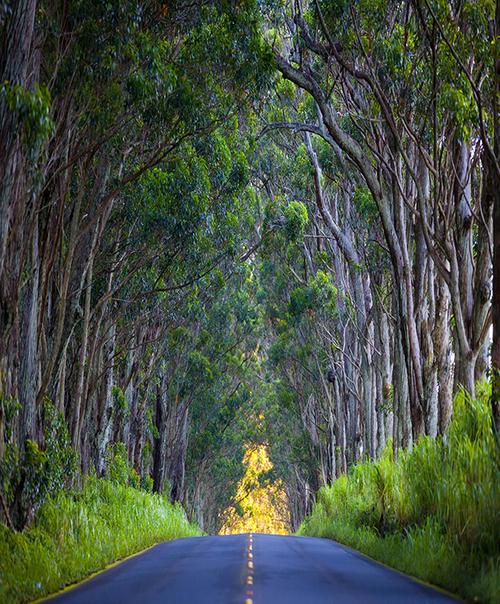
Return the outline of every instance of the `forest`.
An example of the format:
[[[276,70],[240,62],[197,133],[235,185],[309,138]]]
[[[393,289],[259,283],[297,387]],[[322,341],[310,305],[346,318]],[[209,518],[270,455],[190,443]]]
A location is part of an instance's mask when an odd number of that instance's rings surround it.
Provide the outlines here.
[[[494,601],[500,581],[500,6],[494,0],[0,0],[0,540],[20,539],[60,497],[77,498],[87,487],[103,495],[107,484],[174,503],[177,523],[192,522],[189,532],[231,532],[251,500],[280,511],[274,531],[306,531],[340,539],[340,530],[317,528],[342,508],[343,517],[332,522],[344,526],[359,512],[359,522],[372,523],[380,536],[438,519],[440,539],[464,541],[455,566],[480,575],[484,601]],[[263,464],[260,479],[248,480],[248,461],[254,450]],[[425,503],[390,499],[395,483]],[[53,590],[79,575],[77,569],[48,585]],[[448,588],[471,598],[463,584],[448,580]],[[422,571],[423,578],[445,585],[447,578]],[[362,550],[359,532],[344,541]],[[96,566],[124,555],[119,548]],[[399,555],[375,554],[389,563]],[[127,554],[148,544],[127,545]],[[247,499],[251,489],[269,487]],[[370,501],[361,521],[363,498]]]

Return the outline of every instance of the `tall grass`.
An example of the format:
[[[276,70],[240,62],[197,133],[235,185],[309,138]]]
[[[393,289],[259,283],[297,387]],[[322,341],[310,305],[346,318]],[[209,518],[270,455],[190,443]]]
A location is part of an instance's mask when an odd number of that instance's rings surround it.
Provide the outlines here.
[[[390,442],[379,460],[360,463],[352,467],[347,476],[342,476],[332,485],[321,489],[312,513],[300,527],[299,534],[332,538],[356,548],[375,558],[422,579],[449,589],[471,600],[485,602],[500,602],[500,466],[499,448],[492,429],[489,385],[483,384],[478,387],[477,397],[473,399],[461,393],[455,399],[454,416],[444,439],[421,438],[410,451],[400,452],[397,460],[394,459]]]
[[[145,548],[157,542],[183,536],[191,536],[200,534],[199,528],[189,524],[181,507],[170,503],[164,497],[102,479],[90,477],[81,491],[70,493],[62,493],[46,502],[41,509],[33,526],[21,532],[13,532],[0,524],[0,602],[12,603],[28,601],[53,592],[67,584],[78,580],[116,560]]]

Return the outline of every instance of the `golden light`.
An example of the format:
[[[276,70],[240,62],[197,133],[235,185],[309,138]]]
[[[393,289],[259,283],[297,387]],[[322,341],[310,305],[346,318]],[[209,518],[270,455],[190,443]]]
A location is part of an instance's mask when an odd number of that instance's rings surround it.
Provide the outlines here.
[[[262,480],[262,476],[272,468],[266,445],[247,445],[243,462],[246,467],[245,474],[239,484],[237,490],[236,499],[242,512],[241,516],[233,506],[224,511],[225,521],[219,534],[254,533],[288,534],[289,516],[286,495],[280,480],[272,483],[268,480]]]

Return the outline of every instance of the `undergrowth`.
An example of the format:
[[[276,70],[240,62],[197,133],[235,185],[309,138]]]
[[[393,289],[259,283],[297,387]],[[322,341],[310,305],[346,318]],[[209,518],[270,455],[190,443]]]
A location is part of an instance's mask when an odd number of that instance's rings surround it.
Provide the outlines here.
[[[94,476],[87,478],[83,489],[72,492],[60,492],[46,501],[38,513],[34,523],[22,532],[13,532],[0,523],[0,602],[25,602],[49,594],[98,570],[110,563],[161,541],[186,536],[200,535],[199,529],[187,521],[184,511],[179,505],[173,505],[164,497],[122,484],[115,480],[99,479]]]
[[[445,437],[436,439],[423,437],[408,451],[400,451],[395,461],[390,442],[379,460],[358,463],[331,485],[321,489],[312,512],[299,529],[299,534],[331,538],[353,547],[374,558],[412,575],[448,589],[472,601],[500,603],[500,542],[499,451],[492,427],[489,385],[481,384],[475,400],[460,392],[455,399],[454,416]]]

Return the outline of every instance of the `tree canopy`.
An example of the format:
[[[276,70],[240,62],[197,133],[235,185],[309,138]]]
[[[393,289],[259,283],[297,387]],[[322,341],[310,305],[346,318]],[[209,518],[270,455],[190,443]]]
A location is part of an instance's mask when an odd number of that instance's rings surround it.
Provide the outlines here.
[[[498,8],[492,0],[392,0],[160,1],[4,0],[0,5],[0,487],[3,521],[17,528],[29,523],[46,497],[90,472],[105,475],[122,459],[127,480],[178,500],[206,532],[243,525],[248,511],[239,501],[252,483],[254,503],[287,505],[288,525],[295,529],[310,510],[316,492],[363,458],[378,458],[386,447],[409,448],[422,436],[444,436],[453,413],[453,396],[462,388],[473,395],[478,380],[493,379],[492,422],[500,429],[500,208]]]

